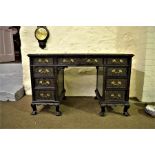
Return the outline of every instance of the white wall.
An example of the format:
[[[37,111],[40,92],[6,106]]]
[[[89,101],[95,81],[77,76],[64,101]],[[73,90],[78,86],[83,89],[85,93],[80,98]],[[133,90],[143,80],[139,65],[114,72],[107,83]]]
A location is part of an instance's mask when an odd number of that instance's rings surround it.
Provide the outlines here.
[[[143,96],[142,100],[145,102],[155,102],[155,27],[148,27],[147,30],[146,48],[145,65],[145,74],[143,90]]]
[[[146,49],[146,45],[147,35],[146,37],[147,31],[147,27],[135,27],[128,26],[124,27],[118,27],[117,40],[117,51],[119,51],[123,53],[127,52],[131,53],[130,52],[134,53],[135,56],[133,58],[132,68],[131,81],[130,92],[130,96],[135,96],[140,100],[142,100],[143,92],[144,77],[145,67],[145,61]]]
[[[27,56],[27,54],[32,53],[116,53],[116,43],[117,27],[63,27],[51,27],[53,26],[49,27],[48,28],[50,32],[50,36],[48,40],[46,48],[43,51],[38,45],[38,41],[35,39],[34,34],[36,27],[21,27],[20,31],[21,39],[22,62],[23,66],[24,86],[25,86],[26,94],[31,94],[30,76],[29,71],[29,60]],[[66,95],[75,95],[80,96],[84,95],[85,96],[90,96],[94,95],[95,85],[96,81],[96,77],[95,68],[70,68],[66,70],[65,81],[66,91],[67,89]],[[79,83],[76,82],[79,81]]]
[[[153,37],[155,32],[154,27],[111,27],[101,26],[95,27],[91,26],[81,27],[62,26],[60,27],[50,26],[48,28],[50,32],[50,36],[48,40],[46,48],[43,50],[39,48],[38,43],[34,36],[34,32],[37,27],[21,27],[20,33],[21,35],[21,43],[22,57],[24,85],[25,86],[26,94],[31,94],[31,90],[29,68],[29,60],[26,54],[33,53],[132,53],[136,55],[133,59],[133,66],[132,71],[130,92],[130,96],[135,96],[139,99],[143,101],[153,102],[155,99],[153,96],[147,97],[150,91],[154,90],[147,82],[151,79],[151,83],[155,81],[153,77],[150,79],[150,73],[154,75],[151,71],[155,71],[154,66],[150,67],[149,63],[153,63],[154,59],[148,57],[154,57],[153,51],[155,47],[153,46],[155,38]],[[96,75],[95,77],[95,68],[70,68],[65,71],[65,84],[67,92],[67,95],[76,96],[90,96],[94,95]]]

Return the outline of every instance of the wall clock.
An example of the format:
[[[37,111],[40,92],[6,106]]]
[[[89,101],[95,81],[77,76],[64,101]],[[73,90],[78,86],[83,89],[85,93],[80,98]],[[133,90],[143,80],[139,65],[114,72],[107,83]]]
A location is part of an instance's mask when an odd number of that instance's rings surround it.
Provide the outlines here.
[[[35,37],[38,41],[40,48],[44,49],[46,47],[46,43],[49,36],[49,32],[46,26],[37,26],[37,29],[35,31]]]

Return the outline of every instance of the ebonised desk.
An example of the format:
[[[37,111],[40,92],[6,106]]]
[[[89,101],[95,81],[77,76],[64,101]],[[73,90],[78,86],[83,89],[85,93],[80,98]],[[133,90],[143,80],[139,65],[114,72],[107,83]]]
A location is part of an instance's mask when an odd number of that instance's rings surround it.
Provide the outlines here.
[[[60,110],[60,105],[61,101],[65,98],[64,77],[64,68],[69,67],[83,66],[90,67],[94,66],[97,69],[96,74],[96,90],[95,88],[96,97],[99,101],[101,109],[100,115],[104,117],[105,111],[105,107],[109,105],[124,105],[123,113],[126,117],[130,114],[128,113],[129,105],[129,95],[130,81],[131,67],[133,54],[29,54],[30,60],[30,68],[32,91],[32,102],[31,106],[33,110],[32,115],[37,115],[37,109],[36,105],[52,105],[56,107],[56,116],[60,116],[62,114]]]

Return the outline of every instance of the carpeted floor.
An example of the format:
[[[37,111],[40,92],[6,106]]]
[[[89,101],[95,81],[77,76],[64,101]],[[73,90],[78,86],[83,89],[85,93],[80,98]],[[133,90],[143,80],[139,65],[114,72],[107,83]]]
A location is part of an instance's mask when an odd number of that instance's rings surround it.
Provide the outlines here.
[[[23,129],[34,129],[32,128],[39,129],[47,128],[62,129],[70,128],[79,129],[100,129],[104,128],[113,129],[125,129],[130,128],[128,129],[137,128],[135,129],[144,128],[155,128],[155,119],[144,113],[144,105],[134,102],[136,101],[131,101],[131,106],[129,110],[131,116],[127,117],[122,115],[122,111],[123,107],[119,106],[114,107],[112,111],[107,112],[105,117],[100,117],[97,113],[101,110],[97,100],[91,97],[68,97],[63,101],[61,106],[61,110],[64,114],[61,116],[54,116],[55,107],[44,106],[38,106],[39,115],[34,116],[30,115],[31,111],[31,106],[30,108],[31,100],[31,96],[26,96],[20,100],[16,102],[0,102],[0,128],[7,129],[14,129],[18,128]]]

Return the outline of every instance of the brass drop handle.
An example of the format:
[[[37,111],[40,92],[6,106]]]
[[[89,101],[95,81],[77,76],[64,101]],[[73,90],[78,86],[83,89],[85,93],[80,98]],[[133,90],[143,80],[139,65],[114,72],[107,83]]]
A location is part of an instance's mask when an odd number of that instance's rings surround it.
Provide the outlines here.
[[[63,59],[64,64],[66,62],[68,61],[65,59]]]
[[[50,84],[49,80],[41,80],[40,79],[39,84],[44,85],[49,85]]]
[[[41,84],[42,86],[43,83],[42,79],[41,81],[40,79],[39,84]]]
[[[124,62],[123,59],[118,60],[121,62],[119,63],[123,63]]]
[[[117,86],[121,85],[123,83],[120,81],[116,81],[118,82],[114,81],[111,81],[111,84]]]
[[[38,62],[43,63],[48,63],[49,61],[49,60],[45,58],[46,59],[42,59],[40,58],[39,57]]]
[[[48,59],[45,59],[45,62],[48,63],[49,62]]]
[[[50,72],[49,69],[45,68],[45,69],[42,68],[37,71],[42,74],[46,74]]]
[[[98,62],[98,60],[96,59],[93,61]]]
[[[112,59],[113,64],[114,63],[118,63],[117,59]],[[124,62],[123,59],[119,59],[119,62],[122,63]]]
[[[113,69],[112,72],[112,73],[119,74],[123,72],[122,69],[116,70],[117,69]]]
[[[92,58],[92,61],[97,62],[99,61],[96,59],[93,60]],[[87,62],[91,62],[91,59],[87,59]]]
[[[87,58],[87,62],[90,62],[92,60],[88,59]]]
[[[40,96],[43,97],[47,98],[50,97],[50,93],[40,93]]]
[[[112,94],[111,93],[111,97],[116,98],[121,98],[121,94],[116,94],[118,95]]]
[[[115,63],[118,61],[116,59],[112,59],[112,62]]]
[[[42,59],[38,59],[38,62],[42,62]]]
[[[46,85],[49,85],[51,83],[48,81],[49,80],[45,81]]]
[[[115,94],[111,94],[111,97],[115,97]]]
[[[70,59],[71,62],[74,62],[74,59]]]

